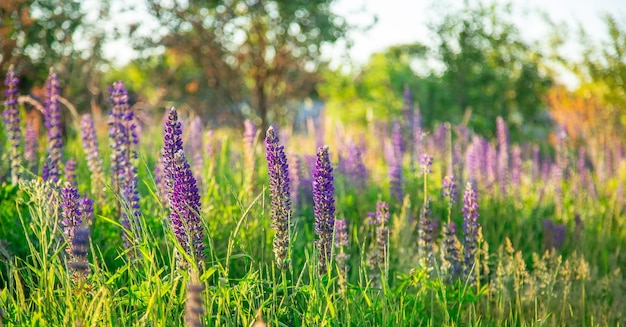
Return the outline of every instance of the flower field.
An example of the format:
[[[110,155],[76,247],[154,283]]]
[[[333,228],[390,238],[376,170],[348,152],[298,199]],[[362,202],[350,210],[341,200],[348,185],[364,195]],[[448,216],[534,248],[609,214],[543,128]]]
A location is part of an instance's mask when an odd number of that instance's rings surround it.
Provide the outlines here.
[[[152,108],[139,119],[123,82],[112,83],[105,115],[73,116],[59,100],[59,77],[51,69],[42,101],[44,124],[37,129],[25,119],[26,105],[19,100],[16,76],[11,68],[6,74],[1,140],[0,246],[0,326],[564,326],[620,326],[626,324],[626,160],[623,140],[606,138],[582,145],[556,130],[554,138],[541,144],[510,141],[506,120],[498,117],[493,137],[480,136],[462,125],[442,124],[431,130],[422,126],[419,110],[406,95],[403,121],[375,122],[363,130],[325,118],[315,132],[306,133],[275,125],[263,130],[248,119],[241,130],[205,127],[190,109]]]

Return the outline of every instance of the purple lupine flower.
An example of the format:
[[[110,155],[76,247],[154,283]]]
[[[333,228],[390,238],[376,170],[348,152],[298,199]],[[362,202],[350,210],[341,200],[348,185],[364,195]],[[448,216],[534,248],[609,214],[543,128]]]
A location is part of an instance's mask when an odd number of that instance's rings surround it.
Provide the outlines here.
[[[378,200],[377,204],[375,216],[376,234],[376,241],[377,245],[379,262],[378,266],[382,268],[384,264],[387,260],[388,252],[389,230],[388,224],[390,215],[389,212],[389,207],[387,203]]]
[[[164,163],[164,170],[168,192],[171,225],[178,242],[186,253],[194,258],[199,265],[204,257],[203,227],[200,220],[201,210],[200,199],[196,181],[192,173],[183,150],[181,123],[178,120],[178,116],[175,108],[171,108],[169,113],[164,132],[164,144],[162,152]]]
[[[246,195],[250,195],[252,191],[253,187],[254,176],[255,168],[255,147],[256,127],[250,119],[246,119],[244,122],[243,143],[243,151],[244,161],[243,165],[244,173],[243,187]]]
[[[424,138],[423,132],[422,119],[419,107],[415,107],[415,111],[414,113],[412,127],[413,125],[413,131],[412,138],[413,148],[412,153],[411,162],[417,162],[423,152],[424,142],[423,138]]]
[[[45,109],[44,119],[47,130],[47,156],[43,171],[43,180],[50,180],[54,182],[58,182],[61,174],[61,166],[63,155],[62,122],[61,123],[59,100],[59,82],[56,73],[50,69],[50,73],[46,82]]]
[[[466,164],[468,176],[470,180],[476,180],[483,179],[484,175],[484,163],[485,155],[483,152],[484,148],[482,144],[482,140],[480,136],[474,136],[470,144],[466,153]]]
[[[378,201],[376,207],[376,212],[369,212],[365,223],[373,227],[372,241],[370,243],[368,254],[367,256],[369,268],[370,278],[376,287],[380,287],[380,272],[386,268],[388,249],[389,229],[388,225],[389,219],[389,207],[387,203],[382,201]]]
[[[77,164],[75,159],[71,158],[66,161],[64,170],[64,174],[65,180],[69,183],[74,187],[78,186],[76,179],[76,168]]]
[[[344,147],[342,153],[346,154],[345,156],[339,155],[338,167],[337,168],[338,172],[346,176],[350,184],[354,186],[354,189],[358,191],[362,190],[365,186],[368,176],[367,168],[365,166],[363,162],[363,147],[358,145],[353,142],[348,142]]]
[[[390,169],[389,173],[391,189],[391,195],[395,198],[398,203],[401,203],[404,196],[403,191],[403,176],[402,165],[404,148],[403,143],[401,125],[397,120],[393,122],[392,133],[392,148],[393,158],[390,162],[389,169]]]
[[[433,237],[432,239],[433,231],[432,229],[433,225],[432,216],[432,212],[430,208],[430,200],[427,200],[423,207],[420,215],[420,219],[418,223],[418,252],[421,264],[426,268],[432,268],[433,248]]]
[[[111,142],[112,149],[111,160],[111,165],[113,177],[113,187],[121,196],[120,208],[125,208],[122,210],[122,224],[125,228],[125,242],[127,247],[131,245],[135,239],[141,237],[137,228],[139,225],[138,221],[141,214],[139,207],[139,195],[137,189],[138,180],[137,177],[137,169],[131,161],[137,159],[137,153],[134,147],[138,142],[138,137],[136,129],[136,124],[134,120],[134,113],[128,102],[128,92],[124,85],[121,81],[116,81],[109,89],[110,95],[109,99],[112,105],[109,115],[109,135]]]
[[[553,240],[553,244],[555,248],[560,249],[562,246],[564,242],[567,232],[567,226],[562,224],[557,224],[559,225],[555,225],[554,229]]]
[[[20,120],[20,116],[18,108],[18,99],[19,91],[17,87],[19,80],[16,76],[13,66],[11,65],[6,75],[5,84],[6,88],[4,105],[5,109],[2,116],[6,131],[8,141],[10,145],[9,150],[9,157],[11,168],[11,181],[13,185],[17,185],[19,179],[20,167],[22,164],[20,150],[21,137]]]
[[[67,182],[61,191],[61,209],[62,207],[61,216],[63,217],[61,224],[64,228],[63,233],[71,245],[75,229],[82,225],[82,213],[80,209],[79,202],[80,197],[77,188],[72,185],[71,183]],[[66,250],[70,255],[70,247]]]
[[[315,233],[319,236],[315,243],[318,251],[319,267],[319,275],[327,274],[327,264],[331,261],[332,243],[332,239],[335,215],[335,206],[333,177],[332,173],[333,169],[330,162],[329,149],[328,145],[318,148],[314,175],[312,184],[313,192],[315,224]]]
[[[544,162],[542,162],[541,169],[541,179],[545,181],[549,181],[551,177],[551,169],[553,165],[550,159],[546,158]],[[550,184],[551,183],[547,183],[543,186],[549,186]]]
[[[425,175],[432,173],[432,171],[433,157],[425,153],[423,153],[420,159],[420,166],[422,174]]]
[[[472,183],[468,182],[466,185],[466,189],[464,194],[463,201],[464,205],[462,209],[463,215],[464,243],[464,256],[465,264],[464,277],[473,283],[473,275],[472,271],[476,269],[475,264],[475,257],[477,248],[479,224],[478,221],[479,214],[478,210],[477,193]]]
[[[557,208],[557,211],[561,211],[558,209],[562,208],[562,203],[563,205],[562,198],[563,194],[562,190],[563,182],[563,172],[560,166],[556,163],[551,166],[550,177],[549,181],[552,186],[553,190],[555,204]]]
[[[89,265],[87,260],[89,241],[89,236],[90,234],[89,229],[83,226],[77,226],[74,232],[71,242],[69,267],[74,271],[75,276],[85,276],[90,272]]]
[[[433,134],[432,144],[433,148],[438,150],[439,156],[440,154],[442,158],[447,152],[447,147],[448,131],[447,124],[441,124],[438,125]]]
[[[81,123],[82,143],[85,154],[87,160],[87,164],[91,174],[91,181],[92,191],[102,200],[104,196],[103,192],[104,182],[104,178],[102,158],[100,157],[99,148],[96,132],[93,119],[90,114],[84,114],[81,119]]]
[[[462,272],[462,267],[461,248],[460,243],[457,237],[457,228],[454,222],[450,221],[448,224],[444,224],[443,229],[443,256],[447,266],[446,273],[447,281],[452,282],[460,277]]]
[[[455,203],[458,192],[457,191],[457,186],[455,181],[454,176],[445,176],[443,180],[442,193],[442,194],[444,198],[448,198],[448,201],[450,206],[454,204]]]
[[[494,185],[497,177],[497,152],[495,147],[487,142],[484,143],[485,149],[485,164],[486,176],[487,182],[490,187]]]
[[[199,279],[195,275],[192,280],[187,283],[187,291],[185,305],[185,311],[184,316],[185,326],[194,327],[203,327],[204,325],[205,305],[203,299],[202,293],[206,288],[204,284],[198,281],[193,281]]]
[[[338,251],[336,258],[339,271],[339,282],[341,290],[345,289],[347,277],[347,271],[349,270],[348,261],[351,255],[347,251],[350,243],[348,234],[347,229],[347,224],[345,219],[337,219],[335,222],[335,245]]]
[[[188,157],[191,158],[192,165],[192,170],[198,184],[201,184],[202,179],[202,175],[204,165],[203,146],[203,128],[202,121],[199,117],[195,117],[190,123],[188,137],[188,145],[185,149]]]
[[[25,125],[24,146],[24,159],[29,170],[33,172],[37,170],[38,154],[37,156],[38,148],[38,141],[37,134],[33,125],[32,120],[28,120]]]
[[[498,182],[500,187],[500,191],[502,195],[506,196],[509,179],[508,173],[509,163],[509,133],[508,128],[506,123],[502,117],[498,116],[496,120],[497,138],[497,170]]]
[[[543,234],[543,239],[544,247],[548,250],[560,249],[564,241],[567,231],[567,226],[560,224],[555,224],[552,220],[548,219],[544,219],[543,224],[544,229]]]
[[[521,149],[519,145],[514,145],[511,153],[512,157],[511,162],[511,184],[516,195],[519,191],[521,186],[522,162],[521,153]]]
[[[431,232],[431,236],[430,236],[434,243],[436,239],[437,240],[439,232],[441,220],[437,217],[433,217],[435,218],[431,219],[431,224],[430,228]]]
[[[266,148],[266,156],[268,164],[269,186],[271,202],[271,212],[272,226],[275,230],[273,245],[276,263],[279,269],[286,270],[289,266],[290,233],[291,217],[292,213],[291,204],[289,169],[284,151],[284,146],[280,145],[276,131],[270,126],[266,134],[265,144]]]
[[[463,176],[464,163],[462,159],[462,149],[464,149],[466,145],[462,145],[460,141],[457,140],[453,145],[452,148],[452,175],[457,176]]]
[[[94,211],[94,207],[93,206],[94,202],[91,198],[85,197],[83,197],[79,199],[78,206],[79,209],[81,214],[81,220],[84,225],[89,226],[91,225],[93,221]]]
[[[413,106],[413,96],[409,87],[405,84],[403,95],[403,113],[404,121],[408,126],[409,132],[408,134],[412,136],[413,128],[412,124],[414,123],[413,117],[414,113]]]

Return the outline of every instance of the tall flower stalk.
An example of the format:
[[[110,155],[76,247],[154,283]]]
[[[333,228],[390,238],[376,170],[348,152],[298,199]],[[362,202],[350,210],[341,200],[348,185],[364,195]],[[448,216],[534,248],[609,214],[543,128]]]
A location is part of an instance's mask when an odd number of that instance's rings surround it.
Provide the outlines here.
[[[164,137],[164,145],[162,151],[164,165],[163,169],[167,191],[170,213],[169,217],[176,239],[186,254],[193,258],[200,266],[204,255],[204,233],[200,218],[201,212],[200,198],[196,182],[184,152],[183,148],[181,124],[178,120],[177,110],[171,107],[165,124]]]
[[[509,133],[508,128],[506,123],[502,117],[497,117],[496,123],[497,131],[497,141],[498,145],[497,154],[497,172],[500,191],[503,196],[506,196],[509,182],[508,170],[509,166]]]
[[[19,180],[20,168],[22,165],[22,158],[20,152],[21,135],[20,122],[20,116],[18,108],[18,100],[19,90],[17,88],[19,81],[15,74],[13,66],[10,66],[6,76],[5,83],[6,88],[5,92],[5,96],[3,118],[9,144],[9,157],[11,169],[11,182],[13,185],[17,185]]]
[[[337,248],[338,253],[336,254],[336,258],[339,271],[339,284],[341,292],[345,292],[346,288],[347,280],[347,273],[349,269],[348,262],[350,255],[347,251],[350,243],[349,240],[349,236],[347,230],[347,224],[345,218],[343,219],[339,219],[335,221],[335,236],[336,240],[335,244]]]
[[[318,148],[314,175],[312,184],[313,192],[315,223],[315,232],[319,238],[315,242],[318,254],[318,266],[320,275],[328,273],[327,264],[331,261],[332,247],[332,242],[335,214],[334,184],[328,146]]]
[[[92,192],[102,201],[104,197],[103,188],[104,190],[104,177],[102,165],[102,159],[100,156],[97,137],[93,119],[90,114],[84,114],[81,119],[81,123],[82,143],[85,154],[87,160],[87,164],[91,174],[91,184]]]
[[[133,164],[133,160],[137,159],[137,153],[134,147],[138,142],[138,137],[135,124],[133,111],[128,102],[128,92],[124,85],[121,81],[116,81],[109,89],[112,107],[109,113],[109,135],[111,142],[112,149],[111,160],[111,166],[113,177],[113,187],[121,196],[120,208],[122,213],[122,224],[127,232],[124,234],[127,248],[136,240],[140,239],[139,228],[139,218],[141,214],[139,204],[139,195],[137,189],[138,180],[137,175],[137,169]]]
[[[433,257],[433,227],[432,211],[430,207],[430,202],[429,199],[422,208],[419,221],[418,228],[418,252],[421,266],[425,268],[430,269],[434,266],[432,265]]]
[[[388,223],[389,221],[389,207],[387,203],[382,201],[378,201],[376,207],[376,212],[370,213],[370,217],[368,219],[369,224],[373,225],[373,232],[368,254],[369,272],[370,279],[375,287],[381,287],[381,273],[386,270],[388,263],[388,253],[389,231]]]
[[[83,198],[80,198],[77,188],[67,181],[61,192],[61,215],[62,217],[61,224],[63,228],[63,233],[69,245],[66,249],[67,254],[70,256],[70,261],[80,260],[82,258],[77,258],[74,249],[76,234],[79,228],[90,225],[93,217],[93,201],[87,197]],[[82,241],[78,241],[79,245],[83,243]]]
[[[61,174],[61,165],[63,158],[63,151],[62,124],[60,115],[59,94],[59,82],[56,73],[51,69],[46,84],[44,116],[45,126],[47,130],[47,156],[43,171],[43,179],[52,181],[55,183],[59,181]]]
[[[457,237],[457,231],[456,224],[451,220],[452,212],[452,208],[456,202],[457,194],[457,185],[454,176],[446,176],[443,180],[443,188],[442,193],[444,198],[447,198],[448,206],[448,219],[443,228],[443,248],[444,272],[448,282],[452,282],[460,277],[461,270],[462,266],[461,249],[460,243]]]
[[[269,184],[271,203],[271,212],[272,226],[275,230],[275,234],[273,244],[273,248],[276,263],[279,269],[284,270],[288,269],[290,258],[289,252],[290,246],[290,235],[291,215],[292,215],[291,202],[289,169],[284,151],[284,146],[280,145],[278,136],[274,128],[270,126],[266,134],[265,144],[266,148],[266,156],[268,164]]]
[[[391,195],[396,199],[397,203],[402,203],[403,195],[403,179],[402,162],[404,149],[401,125],[398,121],[395,121],[392,128],[392,160],[389,167],[389,173],[391,189]]]
[[[65,180],[73,186],[76,187],[78,186],[76,178],[76,171],[77,163],[75,159],[71,158],[66,161],[64,170],[64,174]]]
[[[463,198],[463,218],[464,240],[464,278],[466,278],[470,284],[474,283],[474,271],[479,266],[475,264],[475,260],[478,243],[478,233],[479,227],[478,220],[479,214],[478,209],[477,194],[473,185],[468,181]]]
[[[37,171],[38,167],[37,163],[38,161],[38,147],[39,145],[37,135],[32,120],[28,120],[25,125],[24,140],[24,158],[27,168],[32,172]]]

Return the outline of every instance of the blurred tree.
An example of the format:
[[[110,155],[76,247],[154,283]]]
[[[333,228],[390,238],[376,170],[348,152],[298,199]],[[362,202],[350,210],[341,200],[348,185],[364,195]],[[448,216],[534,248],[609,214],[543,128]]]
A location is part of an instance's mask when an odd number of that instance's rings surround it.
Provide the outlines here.
[[[100,71],[96,69],[102,62],[101,53],[104,32],[95,23],[86,21],[86,11],[82,6],[82,1],[74,0],[63,1],[43,0],[15,0],[13,1],[0,1],[0,69],[3,77],[10,64],[14,64],[20,79],[20,87],[23,93],[32,92],[34,87],[41,87],[45,81],[50,67],[54,67],[61,78],[65,95],[70,98],[78,108],[88,104],[96,98],[99,93],[98,83]],[[99,3],[100,10],[95,12],[100,17],[107,15],[106,1]]]
[[[441,20],[430,25],[436,43],[430,47],[419,44],[394,46],[381,53],[373,54],[364,66],[347,74],[336,71],[327,73],[321,92],[328,102],[328,108],[342,118],[351,121],[365,121],[366,117],[389,119],[400,116],[402,105],[402,92],[405,84],[412,91],[419,106],[424,123],[431,126],[439,122],[466,123],[477,132],[488,135],[495,132],[496,116],[503,116],[509,124],[513,139],[523,137],[544,138],[550,126],[550,118],[546,109],[545,96],[552,83],[552,72],[546,65],[546,61],[537,48],[524,42],[513,22],[511,5],[472,5],[467,2],[461,10],[445,12],[438,16]]]
[[[626,25],[621,24],[613,15],[606,15],[604,19],[608,30],[608,39],[602,46],[590,41],[582,31],[582,43],[586,48],[583,62],[574,69],[582,80],[580,91],[592,92],[601,96],[603,100],[603,110],[599,112],[604,128],[609,128],[616,131],[622,131],[626,123]],[[623,132],[621,136],[626,136]]]
[[[348,26],[344,20],[332,12],[330,7],[333,0],[310,1],[306,0],[241,0],[224,1],[210,0],[192,2],[188,1],[171,1],[165,4],[157,0],[147,0],[150,13],[156,18],[165,31],[163,37],[150,36],[138,44],[139,48],[150,48],[156,45],[164,46],[178,56],[189,56],[193,64],[201,68],[202,74],[194,78],[195,86],[191,89],[210,93],[210,100],[206,105],[217,107],[239,105],[249,99],[252,108],[263,125],[281,118],[285,112],[281,105],[286,99],[306,96],[313,92],[317,77],[316,71],[321,64],[320,49],[323,45],[345,38]]]
[[[449,112],[448,116],[454,122],[458,122],[466,110],[472,110],[472,118],[469,124],[476,130],[485,134],[493,133],[497,116],[503,116],[510,125],[512,136],[527,136],[534,126],[547,124],[544,97],[552,82],[550,74],[542,63],[544,59],[539,51],[523,41],[517,28],[513,23],[512,7],[510,3],[505,5],[479,3],[474,6],[467,2],[462,10],[445,14],[440,23],[430,25],[438,42],[435,51],[445,68],[441,76],[449,96],[455,100],[451,108],[431,108],[438,113]]]
[[[327,102],[327,109],[331,115],[337,116],[345,121],[365,123],[367,119],[376,119],[387,120],[401,114],[403,102],[403,90],[406,85],[412,91],[424,89],[422,81],[417,79],[415,73],[411,67],[412,63],[425,58],[427,50],[425,46],[418,44],[395,45],[382,52],[373,54],[365,65],[356,71],[345,74],[341,72],[342,66],[336,71],[324,71],[324,83],[319,86],[320,93]]]

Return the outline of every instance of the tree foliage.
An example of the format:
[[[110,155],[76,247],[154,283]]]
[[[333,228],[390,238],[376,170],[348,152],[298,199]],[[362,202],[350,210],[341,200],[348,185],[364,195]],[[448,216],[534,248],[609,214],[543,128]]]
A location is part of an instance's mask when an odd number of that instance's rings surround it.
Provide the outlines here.
[[[280,107],[287,99],[309,95],[313,90],[318,78],[315,71],[320,65],[321,47],[345,37],[348,26],[344,20],[332,12],[330,6],[333,0],[325,0],[313,2],[305,0],[246,0],[225,1],[209,0],[193,2],[185,1],[172,1],[165,5],[160,1],[148,0],[150,13],[164,26],[165,34],[138,46],[142,47],[161,45],[180,56],[188,56],[203,73],[195,79],[201,89],[209,94],[208,105],[219,108],[236,105],[248,101],[261,121],[276,120],[281,112]]]
[[[74,100],[77,107],[87,104],[100,93],[98,86],[100,73],[96,68],[102,61],[100,53],[105,36],[101,29],[86,20],[86,13],[81,1],[75,0],[63,1],[41,0],[16,0],[12,1],[0,1],[0,71],[5,72],[11,64],[15,65],[16,70],[20,77],[20,87],[24,93],[31,91],[34,86],[41,86],[45,80],[50,67],[54,67],[68,84],[64,85],[65,93]],[[107,11],[106,1],[100,4],[99,16],[103,17]]]
[[[542,56],[540,51],[523,40],[518,29],[514,24],[511,5],[485,5],[481,3],[475,6],[468,6],[460,11],[445,15],[441,23],[432,27],[438,37],[437,53],[445,68],[442,78],[454,102],[449,112],[459,118],[465,110],[472,109],[472,124],[474,128],[484,133],[495,130],[496,116],[503,116],[517,134],[528,134],[532,126],[545,124],[544,120],[537,120],[545,111],[544,96],[552,82],[548,72],[542,70]]]
[[[583,82],[580,89],[594,92],[602,97],[603,101],[603,112],[605,126],[620,130],[626,123],[626,25],[613,16],[608,14],[604,17],[608,33],[608,39],[600,47],[592,42],[584,42],[587,45],[583,61],[577,68],[579,74]],[[582,39],[586,39],[585,34]]]
[[[549,123],[546,112],[545,95],[552,83],[550,72],[545,69],[544,58],[537,49],[523,40],[517,27],[513,24],[511,6],[487,5],[480,4],[474,5],[467,4],[462,10],[441,12],[441,20],[430,25],[435,42],[426,48],[422,45],[391,47],[384,53],[374,54],[363,68],[348,76],[331,77],[325,93],[332,107],[342,107],[347,111],[354,107],[365,107],[381,113],[384,118],[387,113],[399,115],[401,111],[403,85],[408,85],[420,106],[423,119],[429,125],[446,121],[460,124],[465,117],[470,117],[468,124],[479,133],[488,134],[495,130],[496,117],[503,116],[510,125],[513,137],[525,136],[544,137],[539,128]],[[339,108],[333,112],[344,112]],[[349,85],[354,80],[355,85]]]

